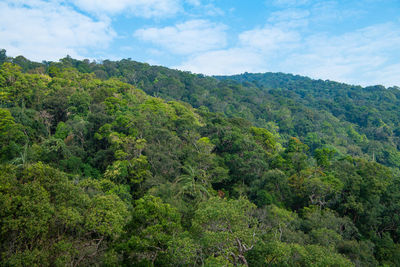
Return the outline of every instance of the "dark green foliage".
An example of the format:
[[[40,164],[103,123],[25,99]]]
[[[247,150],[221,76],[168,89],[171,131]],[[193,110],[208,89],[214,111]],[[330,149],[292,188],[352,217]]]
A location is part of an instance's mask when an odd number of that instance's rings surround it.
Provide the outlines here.
[[[6,54],[6,50],[5,49],[1,49],[0,52],[0,65],[1,65],[5,62],[6,62],[8,58]]]

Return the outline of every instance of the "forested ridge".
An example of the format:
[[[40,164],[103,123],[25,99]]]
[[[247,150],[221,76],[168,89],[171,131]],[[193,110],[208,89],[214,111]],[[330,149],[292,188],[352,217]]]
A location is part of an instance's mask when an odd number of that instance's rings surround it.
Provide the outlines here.
[[[66,57],[57,62],[32,62],[22,56],[11,58],[2,49],[0,56],[0,266],[400,266],[400,92],[398,87],[386,88],[382,86],[363,87],[279,73],[249,74],[230,76],[208,77],[137,62],[130,60],[93,62]]]

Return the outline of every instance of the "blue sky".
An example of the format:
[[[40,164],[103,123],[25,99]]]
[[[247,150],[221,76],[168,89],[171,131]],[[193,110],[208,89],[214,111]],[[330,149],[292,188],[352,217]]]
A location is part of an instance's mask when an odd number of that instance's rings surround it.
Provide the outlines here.
[[[139,61],[208,75],[233,74],[248,72],[285,72],[361,85],[383,84],[387,86],[400,85],[400,0],[316,1],[308,0],[127,0],[0,0],[0,48],[5,48],[10,56],[23,55],[32,60],[57,60],[68,54],[74,58],[105,59],[115,59],[129,58]]]

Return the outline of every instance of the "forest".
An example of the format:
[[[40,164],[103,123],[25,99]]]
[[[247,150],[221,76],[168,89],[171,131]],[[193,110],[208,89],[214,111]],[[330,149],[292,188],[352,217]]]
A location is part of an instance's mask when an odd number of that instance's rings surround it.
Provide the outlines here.
[[[33,62],[22,56],[8,57],[5,50],[0,50],[0,266],[322,266],[400,266],[400,88],[377,86],[364,87],[282,73],[266,73],[211,77],[137,62],[130,59],[95,61],[74,59],[68,56],[57,62]]]

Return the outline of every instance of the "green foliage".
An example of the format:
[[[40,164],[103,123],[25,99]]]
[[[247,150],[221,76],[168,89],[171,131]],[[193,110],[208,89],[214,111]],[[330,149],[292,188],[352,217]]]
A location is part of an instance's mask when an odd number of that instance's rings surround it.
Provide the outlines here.
[[[7,60],[6,50],[5,49],[1,49],[0,52],[0,64],[1,66],[4,62],[8,61]]]
[[[15,58],[7,57],[4,50],[0,51],[0,132],[0,266],[304,266],[399,266],[400,216],[400,127],[400,94],[397,88],[369,87],[365,88],[279,73],[249,74],[227,77],[206,77],[136,62],[130,60],[94,62],[73,59],[68,56],[58,62],[34,63],[21,56]]]
[[[1,184],[0,196],[1,214],[1,238],[2,242],[1,251],[4,265],[23,266],[27,264],[49,266],[69,264],[73,265],[92,264],[97,261],[92,256],[101,256],[115,237],[121,233],[126,221],[127,207],[116,195],[99,193],[94,196],[88,195],[78,186],[67,178],[66,174],[41,163],[37,163],[21,171],[9,165],[3,165],[0,170]]]
[[[335,266],[354,266],[351,261],[328,249],[319,246],[313,245],[303,246],[296,244],[287,244],[280,242],[271,242],[264,245],[264,250],[266,254],[265,260],[266,266]]]
[[[8,161],[18,156],[22,151],[22,147],[24,142],[26,142],[26,138],[23,133],[21,125],[17,124],[14,119],[9,110],[0,108],[0,163]]]
[[[257,241],[258,237],[257,221],[251,216],[255,206],[245,199],[241,198],[237,200],[227,200],[216,197],[211,198],[207,201],[200,204],[195,214],[193,221],[193,230],[200,241],[203,248],[207,254],[213,254],[222,256],[234,265],[241,264],[247,264],[244,254],[253,247]]]
[[[280,144],[276,141],[276,136],[275,136],[270,132],[266,129],[251,127],[251,132],[255,137],[255,138],[262,146],[266,151],[268,154],[272,154],[276,152],[281,149],[281,148]]]
[[[335,155],[336,151],[328,148],[323,148],[321,149],[316,149],[314,152],[314,156],[317,161],[317,164],[322,167],[326,167],[329,165],[330,159],[331,161],[334,155]]]
[[[175,240],[175,235],[182,233],[182,229],[180,223],[180,217],[176,209],[167,204],[163,203],[162,200],[153,196],[147,195],[136,201],[132,214],[132,220],[127,226],[127,234],[120,246],[120,250],[122,250],[125,256],[124,261],[129,262],[133,261],[144,264],[146,262],[154,264],[165,264],[171,260],[168,257],[168,252],[176,250],[185,255],[186,253],[190,255],[191,246],[186,247],[180,242],[185,242],[185,240]],[[186,239],[186,243],[191,241]],[[176,255],[179,260],[180,255]],[[183,250],[190,250],[188,251],[181,251]]]

